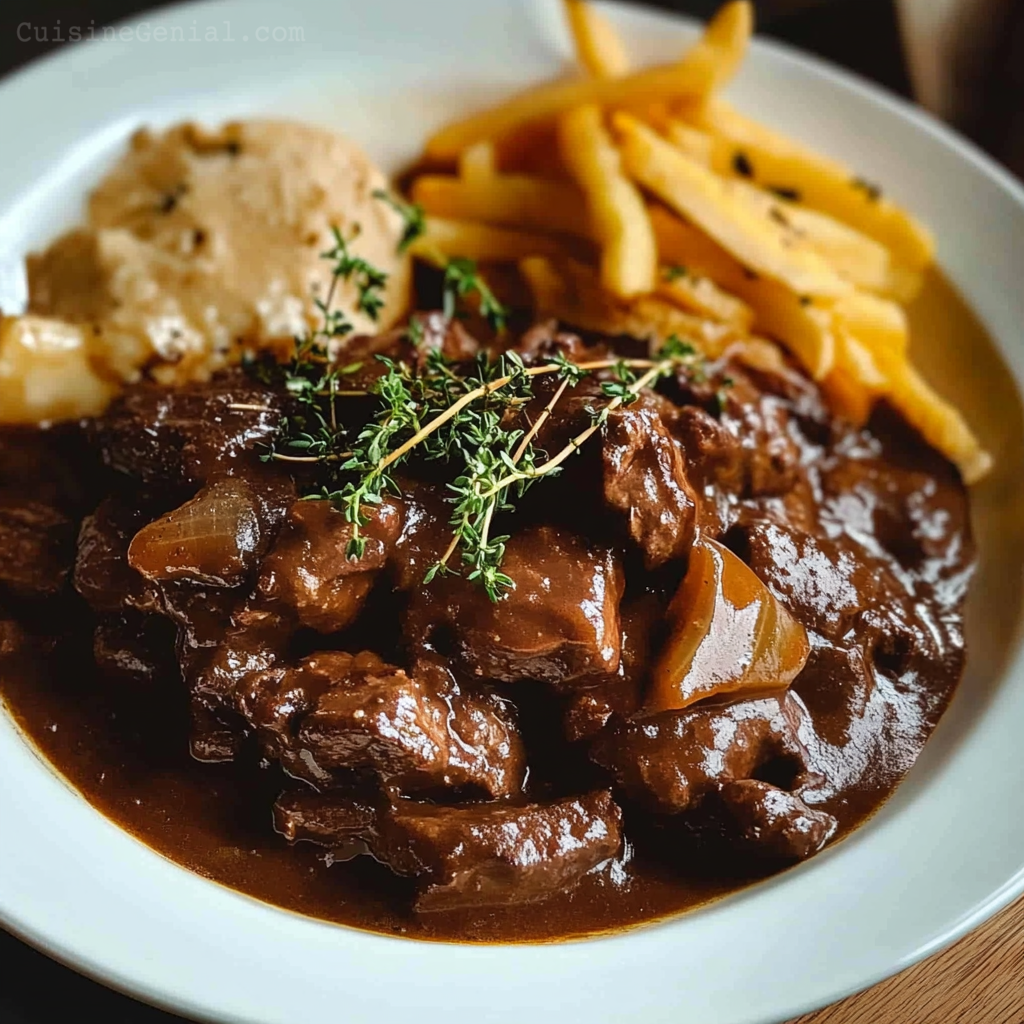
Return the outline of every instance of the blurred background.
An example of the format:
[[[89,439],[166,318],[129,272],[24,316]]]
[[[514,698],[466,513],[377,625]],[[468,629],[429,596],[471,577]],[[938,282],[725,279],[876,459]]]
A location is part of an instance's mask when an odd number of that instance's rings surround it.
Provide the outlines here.
[[[900,95],[914,99],[967,134],[1020,177],[1024,178],[1024,0],[756,0],[760,31],[850,69]],[[174,1024],[179,1020],[107,990],[55,964],[0,931],[0,1024],[60,1024],[80,1020],[117,1024]],[[99,27],[135,16],[159,6],[146,0],[0,0],[0,77],[61,44],[51,39],[26,37],[28,25]],[[707,18],[719,5],[719,0],[654,0],[653,5]]]
[[[969,135],[1019,176],[1024,177],[1024,0],[756,0],[760,31],[810,51],[857,72],[899,94],[913,98]],[[159,5],[145,0],[0,0],[0,74],[8,73],[57,45],[53,40],[27,38],[27,25],[101,26],[137,15]],[[719,5],[719,0],[646,0],[651,4],[707,18]]]

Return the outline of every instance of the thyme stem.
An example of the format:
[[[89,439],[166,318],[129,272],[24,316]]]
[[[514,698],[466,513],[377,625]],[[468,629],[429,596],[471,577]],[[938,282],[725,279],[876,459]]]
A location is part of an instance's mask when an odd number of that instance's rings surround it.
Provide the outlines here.
[[[512,473],[501,479],[490,489],[480,496],[485,499],[493,497],[519,481],[540,478],[554,471],[601,427],[608,414],[622,405],[625,400],[622,396],[612,399],[604,409],[600,418],[573,439],[555,456],[532,471]],[[656,364],[627,388],[628,392],[635,395],[670,370],[673,365],[672,360],[665,360]]]

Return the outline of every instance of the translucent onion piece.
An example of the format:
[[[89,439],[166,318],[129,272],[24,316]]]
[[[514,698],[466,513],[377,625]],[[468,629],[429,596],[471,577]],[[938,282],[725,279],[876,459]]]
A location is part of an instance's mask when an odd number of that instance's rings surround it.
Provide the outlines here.
[[[260,542],[260,527],[257,515],[257,500],[248,485],[237,479],[225,479],[204,487],[195,498],[143,528],[132,540],[128,554],[129,564],[148,579],[162,581],[184,580],[218,586],[234,586],[242,582],[255,566]]]
[[[692,549],[688,572],[669,608],[670,635],[654,668],[646,706],[656,711],[682,709],[703,700],[745,699],[784,691],[801,671],[810,652],[806,632],[745,563],[725,547],[711,540],[700,540]]]

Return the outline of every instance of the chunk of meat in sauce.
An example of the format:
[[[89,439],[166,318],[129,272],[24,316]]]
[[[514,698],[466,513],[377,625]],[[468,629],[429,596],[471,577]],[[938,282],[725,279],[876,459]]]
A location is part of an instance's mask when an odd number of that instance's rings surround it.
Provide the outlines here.
[[[607,420],[602,443],[605,502],[625,518],[630,539],[643,551],[646,569],[653,570],[672,560],[685,558],[694,540],[696,520],[696,498],[686,475],[682,445],[667,429],[654,400],[647,399],[613,411]]]
[[[653,594],[625,600],[621,609],[622,633],[620,664],[613,675],[601,675],[578,680],[567,697],[563,714],[563,727],[566,738],[572,743],[596,736],[605,726],[613,714],[624,718],[632,715],[640,708],[647,679],[653,644],[653,635],[664,615],[663,602]]]
[[[459,576],[446,576],[412,592],[406,622],[413,648],[437,649],[450,655],[461,670],[483,679],[504,682],[532,679],[561,684],[592,673],[612,674],[618,669],[621,644],[619,605],[624,589],[623,570],[612,550],[551,526],[523,528],[508,541],[502,569],[516,584],[496,602],[488,601],[477,585]],[[414,567],[432,564],[444,550],[445,534],[420,527],[428,518],[413,517],[396,555],[404,562],[403,575],[419,583]]]
[[[190,740],[193,757],[205,761],[231,761],[237,756],[249,731],[241,708],[242,695],[255,677],[264,683],[268,675],[274,673],[279,677],[285,671],[279,667],[290,633],[289,627],[278,615],[259,608],[245,607],[221,625],[215,621],[211,624],[216,640],[208,645],[198,645],[182,659],[182,667],[191,696],[192,730]],[[199,624],[204,631],[210,626],[204,622]],[[196,628],[191,622],[185,629]]]
[[[343,848],[354,843],[364,843],[377,833],[379,811],[374,802],[332,792],[323,794],[307,789],[283,792],[274,803],[274,829],[290,842],[306,841],[334,849]]]
[[[272,549],[261,565],[258,588],[263,597],[294,615],[299,623],[322,633],[338,632],[355,620],[387,560],[401,531],[402,509],[398,500],[386,496],[382,503],[367,509],[368,522],[359,529],[366,542],[365,552],[357,559],[348,557],[347,550],[353,536],[353,526],[327,501],[297,501],[289,508],[285,525]]]
[[[619,786],[631,799],[659,813],[674,814],[691,808],[707,793],[719,788],[724,782],[752,777],[768,763],[781,761],[793,764],[795,776],[809,773],[808,754],[798,732],[807,719],[806,711],[797,698],[788,694],[781,699],[773,697],[721,706],[702,706],[616,721],[592,743],[591,757],[614,774]]]
[[[525,765],[521,745],[512,720],[503,703],[493,695],[438,694],[397,668],[353,673],[321,697],[313,711],[304,718],[298,732],[298,742],[320,769],[371,769],[385,782],[407,792],[426,789],[477,787],[496,797],[516,792],[522,785]]]
[[[611,772],[620,788],[630,799],[659,815],[678,815],[699,807],[706,798],[717,799],[730,820],[733,841],[752,848],[761,838],[760,856],[807,857],[820,849],[836,830],[837,822],[830,813],[810,809],[803,797],[822,781],[803,740],[814,733],[805,707],[793,694],[719,707],[702,706],[614,723],[592,743],[591,757]],[[751,780],[761,782],[762,786],[732,786]],[[762,776],[771,776],[775,781],[767,783]]]
[[[278,396],[237,369],[220,374],[208,382],[187,384],[174,389],[143,383],[128,388],[96,425],[95,437],[104,461],[112,468],[150,486],[196,487],[213,478],[254,472],[259,466],[257,445],[270,442],[280,423],[281,405]]]
[[[677,378],[684,404],[677,429],[696,465],[694,480],[699,485],[711,485],[739,497],[761,497],[785,494],[795,486],[802,474],[801,434],[791,415],[791,404],[786,397],[758,386],[747,367],[736,358],[728,357],[707,367],[706,373],[696,380],[688,369]]]
[[[385,784],[406,792],[471,788],[496,798],[520,792],[525,776],[525,755],[512,711],[490,691],[462,692],[449,677],[441,679],[422,668],[411,677],[400,669],[385,664],[376,656],[328,652],[314,655],[283,674],[275,689],[248,702],[249,716],[257,724],[267,752],[280,759],[289,772],[318,786],[330,786],[339,771],[373,771]]]
[[[16,598],[40,599],[52,596],[63,589],[73,564],[75,531],[73,522],[58,509],[43,503],[9,494],[0,494],[0,585]]]
[[[161,605],[158,589],[128,564],[128,550],[131,539],[152,518],[143,500],[133,504],[117,497],[108,497],[81,523],[73,579],[75,588],[96,612],[117,612],[127,607],[143,611],[157,611]]]
[[[276,827],[289,839],[304,839],[332,847],[360,839],[367,841],[375,856],[389,864],[397,873],[417,877],[421,886],[414,909],[424,912],[533,902],[575,885],[584,874],[618,854],[621,847],[621,813],[608,791],[600,791],[543,804],[486,803],[451,807],[400,800],[373,817],[367,806],[356,801],[302,794],[282,796],[275,809]]]
[[[122,614],[105,616],[98,624],[94,632],[93,654],[97,668],[109,680],[113,679],[136,686],[148,686],[169,675],[173,678],[177,673],[173,644],[173,630],[167,621],[157,616],[140,614],[129,609]]]
[[[787,861],[803,860],[820,851],[836,831],[837,821],[831,814],[811,807],[798,795],[761,780],[747,779],[726,782],[717,795],[729,819],[731,839],[737,847],[760,859]]]
[[[384,829],[383,857],[399,871],[425,876],[426,883],[414,905],[421,912],[510,903],[528,903],[573,886],[586,873],[617,854],[621,845],[621,814],[608,791],[599,791],[546,804],[518,806],[487,804],[455,808],[400,802],[391,813]]]

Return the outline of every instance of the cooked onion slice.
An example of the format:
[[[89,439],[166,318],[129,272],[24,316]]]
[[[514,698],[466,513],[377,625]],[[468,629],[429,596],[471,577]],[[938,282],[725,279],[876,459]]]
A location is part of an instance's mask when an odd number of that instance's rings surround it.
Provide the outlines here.
[[[806,633],[748,566],[727,548],[711,540],[700,540],[692,549],[688,572],[669,608],[670,635],[654,668],[646,707],[656,711],[680,709],[709,698],[725,700],[767,695],[785,690],[803,668],[810,650]]]
[[[238,585],[255,565],[260,539],[257,499],[247,484],[237,479],[225,479],[207,486],[193,499],[143,528],[132,540],[128,555],[130,565],[148,579],[164,581],[184,580],[218,586]]]

